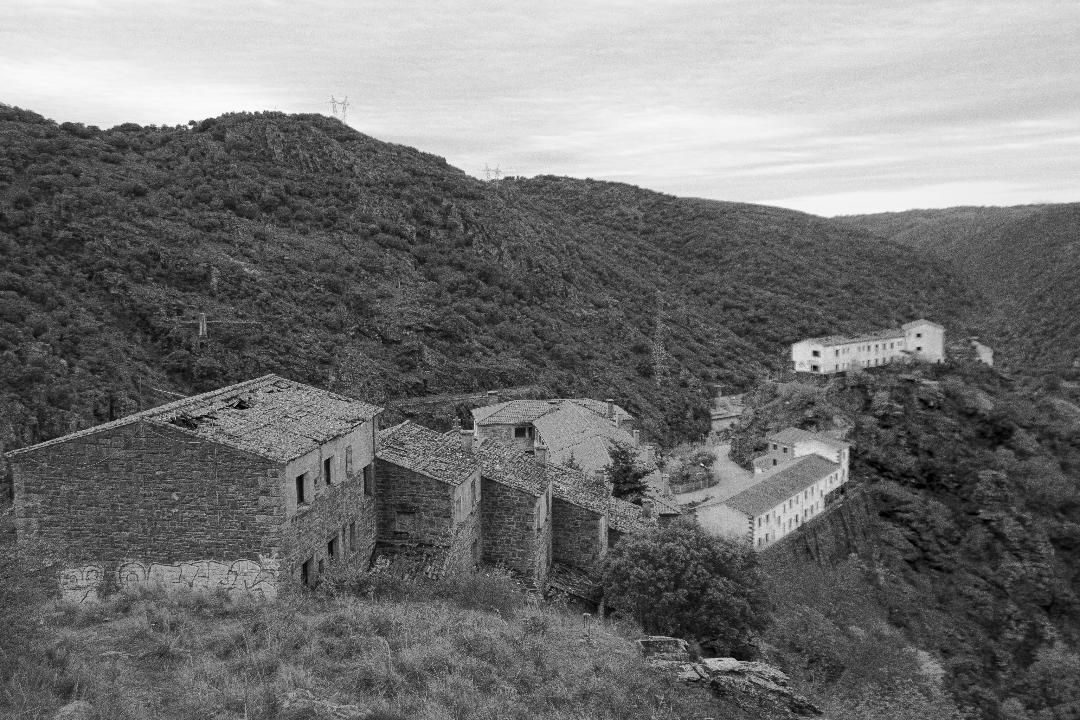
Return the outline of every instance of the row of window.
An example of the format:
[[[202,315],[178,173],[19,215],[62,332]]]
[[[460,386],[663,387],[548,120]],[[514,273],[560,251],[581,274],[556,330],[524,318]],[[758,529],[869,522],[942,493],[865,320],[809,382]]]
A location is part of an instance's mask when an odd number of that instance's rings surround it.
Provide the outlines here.
[[[315,494],[315,489],[309,481],[308,472],[297,475],[294,479],[295,497],[297,508],[311,502]],[[322,473],[322,478],[324,486],[329,486],[340,483],[340,480],[335,478],[334,469],[334,455],[323,460]],[[365,495],[374,495],[374,464],[370,463],[363,468],[363,491]],[[346,476],[352,472],[352,448],[348,447],[346,451]]]
[[[304,585],[312,587],[318,584],[320,577],[324,574],[327,562],[332,562],[340,559],[343,552],[356,552],[359,548],[355,521],[351,521],[346,525],[342,526],[341,535],[345,540],[346,546],[343,550],[339,548],[339,536],[335,535],[328,539],[326,545],[326,557],[317,559],[317,567],[315,556],[309,557],[301,566],[301,580]]]

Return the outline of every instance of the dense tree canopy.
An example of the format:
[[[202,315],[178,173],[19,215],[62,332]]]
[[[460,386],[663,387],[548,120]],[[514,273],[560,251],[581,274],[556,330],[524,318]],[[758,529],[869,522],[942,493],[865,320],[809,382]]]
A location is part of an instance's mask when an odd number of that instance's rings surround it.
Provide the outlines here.
[[[647,631],[695,640],[708,650],[719,654],[745,658],[754,655],[754,639],[768,622],[767,602],[756,555],[749,545],[707,534],[696,524],[680,521],[647,535],[624,537],[612,550],[606,559],[603,580],[605,596],[614,607],[633,615]]]

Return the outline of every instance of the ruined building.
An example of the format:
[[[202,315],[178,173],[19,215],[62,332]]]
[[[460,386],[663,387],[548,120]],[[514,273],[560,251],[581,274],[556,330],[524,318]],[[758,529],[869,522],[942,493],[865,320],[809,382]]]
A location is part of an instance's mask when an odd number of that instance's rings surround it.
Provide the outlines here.
[[[375,456],[380,408],[272,375],[178,401],[79,432],[8,453],[14,472],[14,504],[19,545],[59,559],[61,595],[77,600],[134,584],[158,582],[173,586],[242,590],[271,595],[283,579],[313,583],[328,560],[351,556],[369,558],[375,543]]]

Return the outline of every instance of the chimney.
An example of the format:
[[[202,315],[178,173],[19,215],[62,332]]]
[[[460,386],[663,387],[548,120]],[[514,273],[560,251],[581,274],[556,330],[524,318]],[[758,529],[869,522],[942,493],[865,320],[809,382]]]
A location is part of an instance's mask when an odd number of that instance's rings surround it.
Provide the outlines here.
[[[642,518],[647,519],[651,519],[654,515],[654,501],[646,499],[642,501],[641,509]]]
[[[606,399],[607,407],[607,417],[611,419],[615,418],[614,400],[611,398]]]
[[[670,475],[667,473],[661,473],[661,483],[662,489],[665,494],[670,494]]]
[[[548,447],[541,443],[534,446],[534,457],[536,461],[542,465],[546,466],[548,459]]]
[[[633,443],[635,447],[640,446],[640,430],[634,429],[632,431],[633,439]]]
[[[603,492],[605,495],[610,497],[611,492],[611,488],[608,483],[606,473],[602,470],[596,470],[593,475],[594,481],[599,490]]]
[[[465,450],[470,452],[473,450],[474,438],[473,430],[463,429],[459,429],[458,432],[459,432],[462,445]]]
[[[498,390],[488,390],[487,393],[487,402],[494,404],[501,402],[501,399]]]

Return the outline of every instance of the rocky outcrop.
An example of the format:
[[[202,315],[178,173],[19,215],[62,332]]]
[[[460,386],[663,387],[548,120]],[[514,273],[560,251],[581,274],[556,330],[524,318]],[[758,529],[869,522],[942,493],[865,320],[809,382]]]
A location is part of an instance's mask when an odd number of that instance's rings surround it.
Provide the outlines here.
[[[692,660],[687,643],[680,639],[654,635],[636,641],[648,665],[661,672],[670,673],[683,682],[706,685],[716,697],[754,717],[785,718],[815,717],[822,715],[822,711],[790,687],[788,676],[778,669],[764,663],[742,661],[731,658],[711,658]]]

